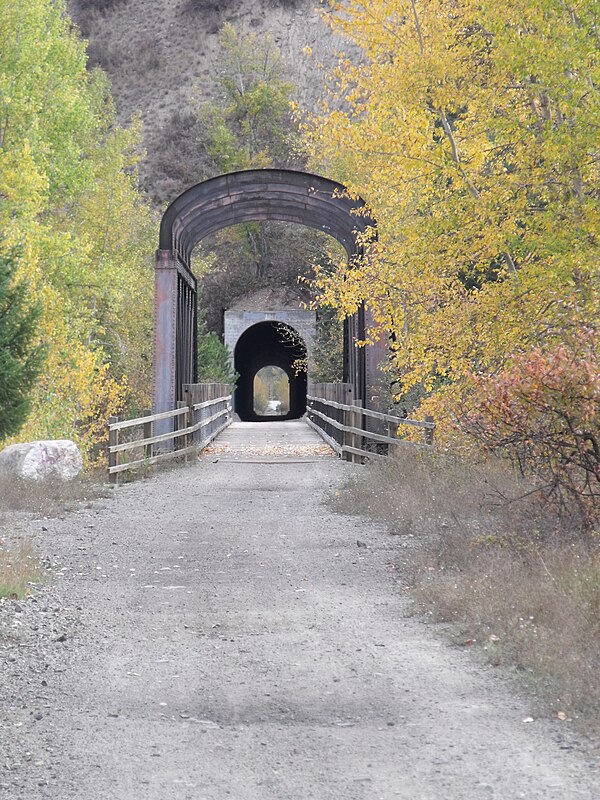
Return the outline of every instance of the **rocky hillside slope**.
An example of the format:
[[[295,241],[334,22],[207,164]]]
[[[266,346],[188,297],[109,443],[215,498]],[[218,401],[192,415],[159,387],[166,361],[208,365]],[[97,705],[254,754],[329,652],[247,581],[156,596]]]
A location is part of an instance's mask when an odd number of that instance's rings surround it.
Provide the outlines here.
[[[158,206],[169,200],[186,184],[194,183],[194,176],[186,174],[185,163],[181,163],[178,176],[173,178],[171,166],[165,170],[165,150],[169,151],[171,161],[179,148],[184,162],[186,148],[194,144],[185,141],[191,97],[209,98],[214,90],[213,77],[219,30],[228,21],[241,31],[268,32],[273,35],[290,70],[291,77],[298,85],[298,100],[311,107],[322,92],[324,77],[315,64],[330,64],[338,45],[316,7],[315,0],[159,0],[69,0],[69,11],[89,41],[90,62],[103,67],[109,76],[120,119],[125,122],[135,112],[141,113],[144,126],[144,142],[147,152],[141,171],[143,185]],[[314,54],[309,58],[303,52],[309,46]]]

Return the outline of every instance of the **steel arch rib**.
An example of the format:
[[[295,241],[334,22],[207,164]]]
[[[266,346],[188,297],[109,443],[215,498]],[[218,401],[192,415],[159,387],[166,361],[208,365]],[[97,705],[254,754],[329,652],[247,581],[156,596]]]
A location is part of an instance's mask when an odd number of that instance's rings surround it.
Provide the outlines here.
[[[290,170],[263,169],[235,172],[210,179],[190,188],[173,201],[164,214],[160,232],[160,249],[176,252],[189,263],[193,249],[204,237],[218,230],[240,222],[277,219],[294,222],[325,231],[339,241],[351,257],[359,252],[360,248],[356,241],[356,234],[376,225],[366,213],[364,200],[348,198],[345,187],[335,181],[313,174]]]
[[[191,187],[176,198],[165,211],[161,223],[155,275],[155,312],[154,409],[160,411],[170,409],[179,397],[181,387],[177,387],[176,366],[191,363],[195,370],[195,333],[188,328],[195,325],[195,298],[193,312],[185,331],[178,325],[180,294],[185,283],[195,297],[195,281],[191,265],[193,250],[203,238],[229,226],[254,221],[282,221],[295,223],[325,232],[337,240],[344,248],[350,260],[363,254],[361,235],[369,229],[376,230],[376,223],[368,213],[365,202],[359,197],[351,197],[343,185],[322,176],[294,170],[263,169],[234,172],[215,177]],[[367,364],[364,347],[351,358],[349,352],[344,360],[349,374],[345,377],[356,385],[358,397],[367,403],[367,373],[375,372]],[[346,347],[351,349],[353,340],[364,340],[365,328],[364,309],[360,308],[346,323]],[[373,361],[373,353],[367,359]]]

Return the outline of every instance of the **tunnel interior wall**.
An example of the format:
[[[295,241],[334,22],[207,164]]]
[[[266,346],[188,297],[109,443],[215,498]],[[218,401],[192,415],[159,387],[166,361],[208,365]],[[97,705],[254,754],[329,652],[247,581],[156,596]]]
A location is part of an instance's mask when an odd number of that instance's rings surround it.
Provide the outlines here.
[[[282,333],[280,323],[273,321],[264,321],[247,328],[237,341],[234,352],[234,367],[239,376],[234,396],[234,409],[242,421],[281,421],[300,418],[306,412],[307,373],[303,371],[297,373],[293,365],[295,360],[306,358],[306,348],[301,337],[297,336],[293,341]],[[288,375],[290,390],[290,403],[288,413],[277,417],[258,415],[254,409],[254,377],[260,369],[269,366],[279,367]]]

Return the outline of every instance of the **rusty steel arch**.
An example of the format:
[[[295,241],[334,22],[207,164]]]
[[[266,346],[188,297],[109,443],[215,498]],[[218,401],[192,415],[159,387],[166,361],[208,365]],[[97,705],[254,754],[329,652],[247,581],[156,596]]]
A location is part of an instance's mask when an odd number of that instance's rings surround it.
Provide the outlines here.
[[[196,382],[196,279],[192,270],[192,251],[202,239],[224,228],[241,223],[261,221],[285,221],[304,225],[331,235],[345,248],[350,260],[362,255],[361,234],[376,224],[366,212],[364,200],[349,197],[344,186],[321,176],[293,170],[265,169],[236,172],[218,176],[191,187],[174,200],[163,215],[156,261],[155,281],[154,388],[154,412],[169,411],[182,396],[182,385]],[[365,338],[365,310],[361,308],[345,322],[345,338],[344,379],[355,385],[358,397],[368,402],[369,385],[381,358],[380,352],[355,347],[354,342]]]

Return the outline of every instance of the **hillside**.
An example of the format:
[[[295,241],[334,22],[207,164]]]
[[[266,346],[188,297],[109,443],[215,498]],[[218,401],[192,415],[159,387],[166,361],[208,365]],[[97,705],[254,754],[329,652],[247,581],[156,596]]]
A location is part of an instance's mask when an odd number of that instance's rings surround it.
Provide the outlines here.
[[[109,76],[120,120],[127,121],[133,113],[141,113],[144,125],[144,142],[147,152],[141,171],[142,184],[157,205],[162,205],[195,180],[186,167],[186,153],[195,146],[189,110],[192,97],[209,98],[214,93],[213,72],[220,28],[228,21],[241,31],[268,32],[272,34],[290,71],[291,79],[298,84],[298,101],[311,107],[321,92],[324,78],[315,64],[331,63],[336,47],[336,41],[316,10],[314,0],[232,0],[225,2],[202,0],[69,0],[70,12],[89,41],[90,63],[102,66]],[[305,56],[303,51],[308,46],[313,52],[312,58]]]

